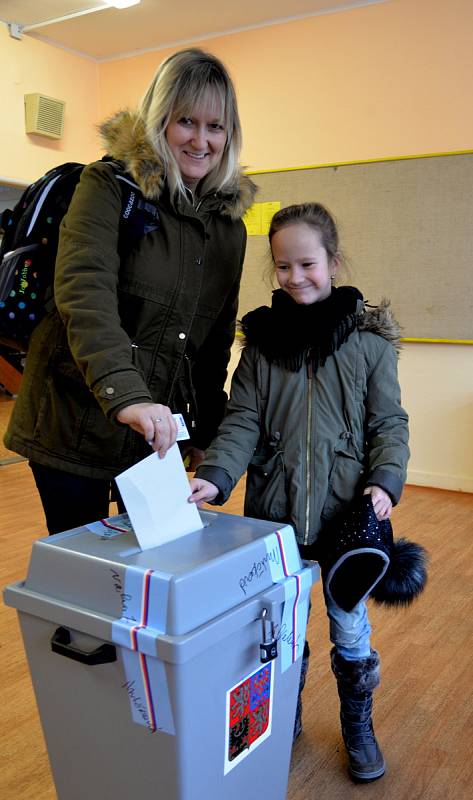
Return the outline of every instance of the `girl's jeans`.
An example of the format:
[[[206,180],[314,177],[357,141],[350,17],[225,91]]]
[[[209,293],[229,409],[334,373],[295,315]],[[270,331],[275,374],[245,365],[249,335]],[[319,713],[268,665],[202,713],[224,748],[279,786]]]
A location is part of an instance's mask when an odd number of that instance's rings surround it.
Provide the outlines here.
[[[370,643],[370,636],[371,628],[368,618],[366,602],[359,602],[350,612],[346,612],[334,603],[324,590],[326,608],[330,626],[330,639],[339,654],[346,660],[357,660],[369,657],[371,652]]]

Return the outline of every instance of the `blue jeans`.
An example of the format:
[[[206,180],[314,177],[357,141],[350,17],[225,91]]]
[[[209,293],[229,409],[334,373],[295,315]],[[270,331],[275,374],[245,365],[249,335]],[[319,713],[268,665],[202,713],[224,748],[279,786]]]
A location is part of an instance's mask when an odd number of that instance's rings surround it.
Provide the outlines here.
[[[330,625],[330,639],[339,654],[347,660],[354,660],[363,659],[370,656],[371,651],[370,640],[371,627],[369,622],[366,603],[361,601],[349,612],[344,611],[331,600],[324,591],[326,607]]]

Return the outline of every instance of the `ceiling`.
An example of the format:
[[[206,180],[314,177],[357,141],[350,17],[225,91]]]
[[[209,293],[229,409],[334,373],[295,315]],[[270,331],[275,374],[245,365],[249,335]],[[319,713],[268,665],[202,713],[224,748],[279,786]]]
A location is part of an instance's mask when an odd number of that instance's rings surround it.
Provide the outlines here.
[[[0,0],[0,21],[15,23],[24,26],[43,23],[39,28],[21,34],[35,37],[99,61],[214,37],[220,35],[284,21],[384,2],[389,0],[290,0],[201,0],[141,0],[141,4],[122,10],[109,7],[101,0]],[[46,21],[91,8],[100,8],[96,12],[52,24]]]

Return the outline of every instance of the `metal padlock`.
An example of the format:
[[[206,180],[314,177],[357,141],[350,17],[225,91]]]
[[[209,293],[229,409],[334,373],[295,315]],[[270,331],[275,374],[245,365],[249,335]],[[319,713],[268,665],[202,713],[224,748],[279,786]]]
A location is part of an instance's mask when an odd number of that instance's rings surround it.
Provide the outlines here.
[[[278,655],[277,646],[277,642],[274,629],[274,623],[270,620],[266,619],[267,614],[267,610],[265,607],[262,612],[262,628],[263,640],[260,646],[260,661],[264,664],[275,659]]]

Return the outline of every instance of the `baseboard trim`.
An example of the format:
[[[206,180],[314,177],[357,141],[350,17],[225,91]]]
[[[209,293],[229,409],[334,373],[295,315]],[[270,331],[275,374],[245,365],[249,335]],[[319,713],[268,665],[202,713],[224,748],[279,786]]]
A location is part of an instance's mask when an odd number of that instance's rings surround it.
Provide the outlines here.
[[[407,479],[408,484],[449,490],[469,493],[473,493],[473,478],[465,476],[447,475],[417,471],[418,470],[408,470]]]

